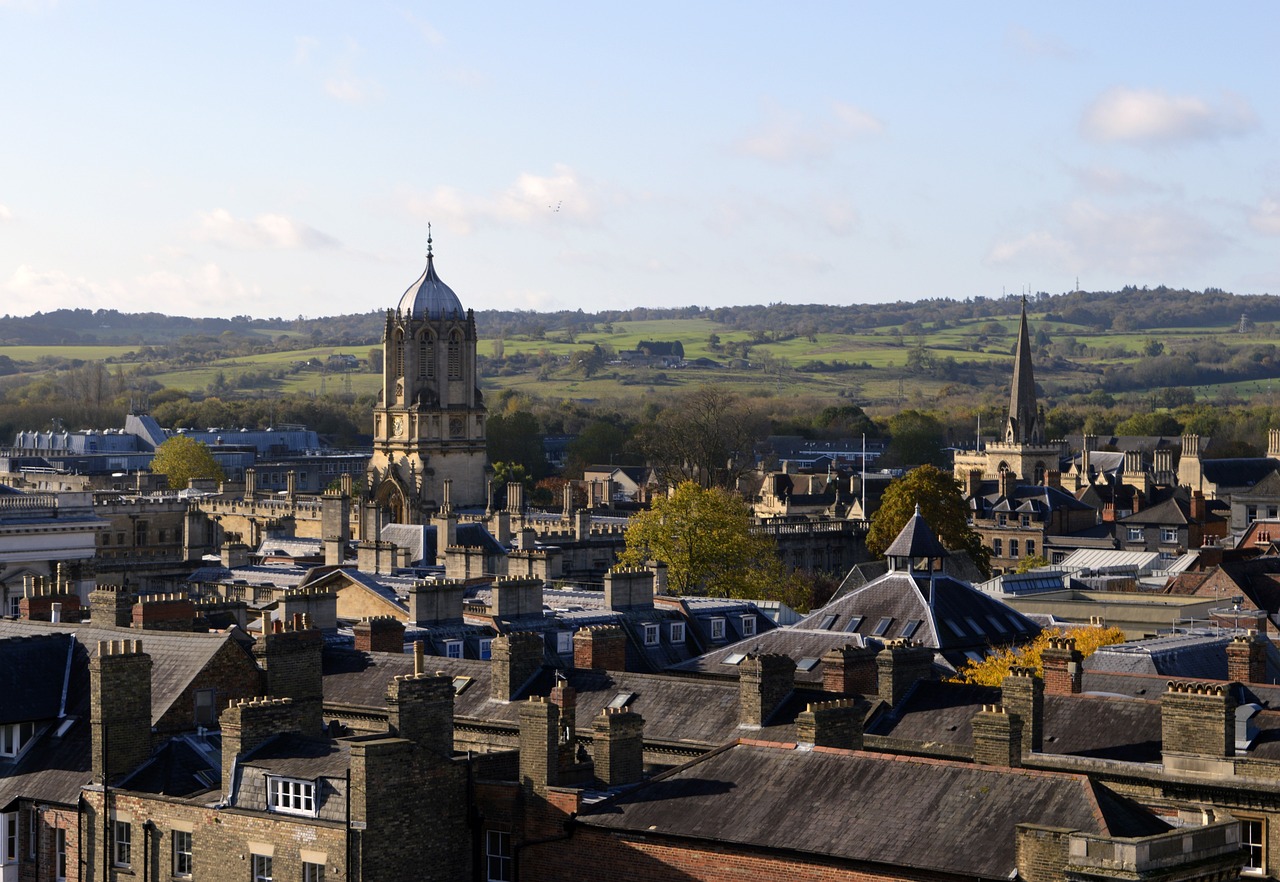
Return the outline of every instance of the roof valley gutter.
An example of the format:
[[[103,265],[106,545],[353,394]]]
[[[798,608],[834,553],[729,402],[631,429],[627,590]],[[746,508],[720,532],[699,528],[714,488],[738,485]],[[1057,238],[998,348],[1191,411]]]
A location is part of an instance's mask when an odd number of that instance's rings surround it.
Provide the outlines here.
[[[69,636],[68,652],[60,701],[60,705],[57,718],[60,720],[64,719],[66,715],[66,704],[69,687],[69,681],[76,639],[75,632],[72,632]]]

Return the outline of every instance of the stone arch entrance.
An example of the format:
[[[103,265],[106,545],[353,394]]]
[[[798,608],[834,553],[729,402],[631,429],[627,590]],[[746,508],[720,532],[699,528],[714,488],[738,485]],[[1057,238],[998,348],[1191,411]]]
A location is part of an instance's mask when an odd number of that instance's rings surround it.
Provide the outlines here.
[[[406,496],[404,490],[396,481],[388,479],[383,481],[373,499],[381,512],[384,523],[412,523],[408,518],[409,513]]]

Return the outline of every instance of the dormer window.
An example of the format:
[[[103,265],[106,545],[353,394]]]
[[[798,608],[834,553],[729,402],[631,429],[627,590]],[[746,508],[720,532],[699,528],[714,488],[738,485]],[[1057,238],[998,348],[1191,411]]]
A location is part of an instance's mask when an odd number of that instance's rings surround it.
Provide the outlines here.
[[[268,777],[268,801],[269,809],[274,812],[312,817],[316,816],[316,781],[279,777]]]
[[[683,644],[685,641],[685,624],[682,622],[675,622],[670,625],[670,639],[673,644]]]
[[[0,726],[0,757],[16,757],[33,737],[35,726],[34,722],[27,722],[7,724]]]
[[[714,618],[710,620],[711,638],[714,640],[723,640],[725,637],[725,625],[726,623],[724,618]]]
[[[644,625],[644,646],[656,646],[660,641],[660,626],[657,624],[650,623]]]
[[[463,641],[459,640],[447,640],[445,643],[445,654],[447,658],[459,659],[463,657]]]
[[[756,618],[753,614],[741,616],[742,637],[749,637],[756,635],[757,625]]]

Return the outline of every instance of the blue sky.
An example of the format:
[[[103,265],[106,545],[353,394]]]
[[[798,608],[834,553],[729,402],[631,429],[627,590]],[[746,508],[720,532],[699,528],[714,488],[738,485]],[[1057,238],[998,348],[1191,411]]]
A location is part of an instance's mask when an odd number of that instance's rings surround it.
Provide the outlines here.
[[[470,308],[577,309],[782,302],[835,304],[1065,290],[1160,284],[1259,293],[1280,291],[1280,64],[1280,3],[484,3],[161,3],[0,0],[0,314],[76,306],[198,315],[317,316],[390,307],[421,270],[431,221],[438,271]]]

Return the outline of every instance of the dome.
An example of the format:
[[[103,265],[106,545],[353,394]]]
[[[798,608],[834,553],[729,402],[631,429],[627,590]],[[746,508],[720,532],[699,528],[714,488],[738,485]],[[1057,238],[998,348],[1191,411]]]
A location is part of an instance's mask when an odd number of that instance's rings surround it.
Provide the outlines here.
[[[453,290],[439,279],[434,268],[432,255],[429,249],[426,268],[422,276],[409,287],[400,300],[398,306],[399,310],[416,318],[440,319],[454,315],[461,317],[464,313],[461,302]]]

